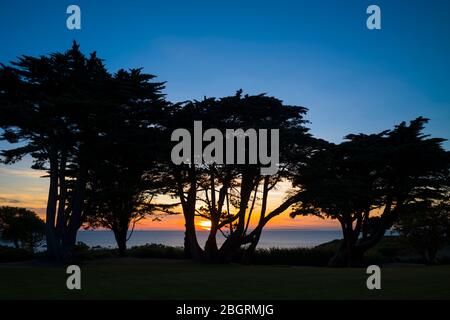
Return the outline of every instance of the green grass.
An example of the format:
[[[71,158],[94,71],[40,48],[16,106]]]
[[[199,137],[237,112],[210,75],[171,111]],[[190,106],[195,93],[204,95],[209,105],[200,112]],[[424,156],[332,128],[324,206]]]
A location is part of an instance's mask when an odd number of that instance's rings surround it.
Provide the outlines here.
[[[450,299],[450,266],[435,266],[431,267],[419,266],[387,267],[382,269],[382,289],[370,291],[366,288],[366,276],[365,269],[335,269],[316,267],[271,266],[255,265],[251,266],[237,265],[209,265],[199,264],[184,260],[128,259],[107,259],[88,262],[82,266],[82,290],[67,291],[65,267],[59,266],[45,266],[5,265],[0,266],[0,299]]]

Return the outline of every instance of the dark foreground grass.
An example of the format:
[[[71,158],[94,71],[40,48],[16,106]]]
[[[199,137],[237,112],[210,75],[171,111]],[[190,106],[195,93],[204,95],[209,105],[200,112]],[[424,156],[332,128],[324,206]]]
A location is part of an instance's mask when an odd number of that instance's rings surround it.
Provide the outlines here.
[[[4,265],[0,266],[0,299],[450,299],[450,266],[435,266],[431,267],[419,266],[386,267],[382,269],[382,290],[369,291],[366,287],[366,276],[365,269],[335,269],[316,267],[220,265],[203,265],[184,260],[166,260],[129,258],[97,260],[82,265],[82,291],[70,291],[66,289],[66,277],[65,268],[61,266],[48,266]]]

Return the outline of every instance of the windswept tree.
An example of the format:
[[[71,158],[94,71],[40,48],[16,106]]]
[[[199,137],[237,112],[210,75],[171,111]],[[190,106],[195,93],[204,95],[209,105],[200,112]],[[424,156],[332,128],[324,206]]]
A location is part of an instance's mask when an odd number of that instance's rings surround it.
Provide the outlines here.
[[[34,158],[33,168],[48,171],[49,189],[46,214],[46,230],[47,250],[51,257],[68,261],[72,260],[72,250],[75,244],[77,231],[86,219],[89,213],[85,209],[86,194],[91,185],[89,179],[93,170],[102,158],[99,147],[114,140],[114,128],[127,121],[128,110],[132,109],[143,100],[160,102],[163,84],[150,82],[153,76],[141,74],[140,70],[121,71],[114,75],[109,74],[100,58],[94,52],[88,58],[80,52],[78,44],[74,43],[71,49],[66,52],[37,57],[23,56],[9,66],[2,65],[0,71],[0,127],[4,130],[1,139],[20,145],[13,149],[1,151],[3,163],[9,164],[18,161],[28,154]]]
[[[449,163],[449,154],[440,146],[444,139],[428,137],[422,133],[427,119],[419,117],[408,124],[403,122],[392,130],[370,135],[348,135],[345,142],[338,145],[330,144],[323,150],[299,165],[293,182],[300,192],[300,200],[293,209],[292,216],[310,214],[338,220],[343,231],[343,240],[340,248],[330,262],[330,266],[361,266],[364,253],[378,243],[384,235],[407,209],[412,204],[417,201],[419,195],[433,198],[448,177]]]
[[[87,227],[92,228],[106,228],[113,231],[118,247],[119,255],[124,256],[126,252],[126,244],[133,233],[136,223],[145,218],[159,219],[162,215],[171,213],[171,205],[157,203],[156,199],[162,187],[158,180],[160,175],[158,161],[160,152],[161,130],[156,122],[164,108],[164,104],[162,100],[160,106],[154,102],[135,114],[135,119],[131,121],[130,116],[135,111],[128,112],[127,121],[120,127],[114,127],[115,137],[111,141],[107,141],[102,145],[98,147],[102,157],[92,171],[90,176],[91,186],[87,195],[86,210],[90,213],[87,220]],[[141,102],[144,104],[150,100]]]
[[[289,197],[276,207],[271,209],[269,194],[290,176],[290,154],[296,153],[298,161],[311,151],[313,140],[308,133],[304,116],[307,110],[302,107],[285,105],[278,99],[262,95],[248,96],[239,91],[235,95],[219,99],[207,98],[174,106],[173,114],[166,126],[169,132],[173,132],[172,138],[175,142],[172,156],[191,157],[191,161],[169,165],[166,184],[171,188],[169,191],[180,200],[185,222],[185,249],[187,256],[200,260],[219,262],[231,261],[239,251],[244,251],[244,255],[251,255],[257,245],[263,229],[271,219],[287,210],[296,200],[296,195]],[[209,220],[211,225],[204,249],[199,245],[196,234],[196,221],[198,217]],[[191,155],[191,149],[198,158],[203,151],[204,161],[196,161]],[[194,126],[194,121],[200,121],[205,135]],[[221,234],[226,239],[219,247],[217,237]],[[188,141],[188,135],[198,141]],[[277,131],[276,135],[272,135],[272,129]],[[183,131],[175,131],[179,127]],[[261,134],[260,129],[267,132]]]

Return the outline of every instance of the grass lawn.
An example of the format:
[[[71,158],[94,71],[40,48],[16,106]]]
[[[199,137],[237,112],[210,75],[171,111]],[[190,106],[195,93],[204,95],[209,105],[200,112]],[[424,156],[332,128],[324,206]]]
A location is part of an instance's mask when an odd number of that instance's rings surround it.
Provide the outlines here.
[[[189,261],[127,258],[98,260],[82,264],[82,290],[69,291],[66,287],[66,277],[65,268],[61,266],[15,265],[0,265],[0,299],[450,299],[450,266],[399,266],[382,268],[381,289],[369,291],[366,287],[367,276],[364,269],[337,269],[310,267],[268,266],[216,265],[206,265],[194,263]]]

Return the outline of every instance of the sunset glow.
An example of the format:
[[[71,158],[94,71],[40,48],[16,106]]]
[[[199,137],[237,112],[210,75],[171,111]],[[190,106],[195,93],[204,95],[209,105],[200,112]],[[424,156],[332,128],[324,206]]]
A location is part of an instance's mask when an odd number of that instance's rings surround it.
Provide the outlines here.
[[[211,226],[211,221],[203,220],[205,221],[199,221],[197,224],[198,228],[201,230],[210,230]]]
[[[0,177],[1,181],[8,182],[8,186],[0,186],[0,206],[4,205],[25,207],[35,212],[44,220],[48,188],[48,178],[42,178],[46,172],[26,168],[27,162],[22,160],[21,167],[15,169],[4,165],[0,165]],[[289,209],[287,211],[271,220],[267,225],[267,229],[339,229],[337,221],[328,219],[326,220],[312,216],[289,218]],[[151,217],[139,221],[136,225],[136,230],[184,230],[184,218],[179,209],[174,211],[181,213],[176,215],[166,215],[161,217],[161,221],[154,221]],[[279,188],[271,192],[269,196],[269,209],[274,209],[282,202],[290,188],[290,183],[280,183]],[[197,230],[202,231],[206,231],[210,229],[210,221],[198,219],[196,222]],[[160,203],[172,203],[175,201],[168,196],[160,196],[156,201]],[[250,227],[254,226],[258,220],[258,210],[252,217]]]

